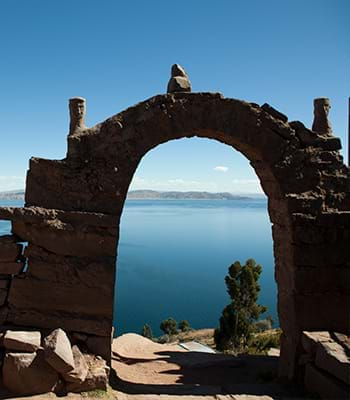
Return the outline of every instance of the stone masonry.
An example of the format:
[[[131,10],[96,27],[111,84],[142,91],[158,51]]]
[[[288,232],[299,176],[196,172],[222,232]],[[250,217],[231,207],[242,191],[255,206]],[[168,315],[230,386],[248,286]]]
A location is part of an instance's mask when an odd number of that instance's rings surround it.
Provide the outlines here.
[[[6,327],[33,327],[41,330],[64,329],[70,336],[83,335],[94,354],[109,358],[112,332],[116,254],[121,214],[130,182],[141,159],[150,150],[160,144],[171,140],[194,136],[214,139],[245,155],[254,169],[267,196],[274,244],[275,276],[278,287],[278,308],[280,324],[283,331],[280,364],[280,375],[289,379],[296,377],[300,368],[297,361],[302,352],[301,337],[303,331],[333,331],[350,334],[350,172],[339,153],[341,141],[327,130],[323,133],[312,131],[298,121],[288,122],[287,117],[267,104],[261,105],[224,97],[217,93],[174,92],[153,97],[109,118],[93,127],[87,129],[84,124],[85,102],[79,98],[71,102],[72,121],[68,141],[67,157],[62,160],[31,158],[27,179],[24,208],[0,208],[0,219],[12,221],[12,236],[0,238],[0,270],[1,324]],[[22,254],[22,242],[28,243]]]

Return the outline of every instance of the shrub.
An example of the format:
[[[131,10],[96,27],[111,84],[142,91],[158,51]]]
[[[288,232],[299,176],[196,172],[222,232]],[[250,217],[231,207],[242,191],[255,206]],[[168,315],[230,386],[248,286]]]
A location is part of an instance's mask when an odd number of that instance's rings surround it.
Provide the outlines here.
[[[171,317],[167,319],[162,321],[160,325],[160,329],[166,334],[169,335],[173,335],[177,333],[177,322]]]

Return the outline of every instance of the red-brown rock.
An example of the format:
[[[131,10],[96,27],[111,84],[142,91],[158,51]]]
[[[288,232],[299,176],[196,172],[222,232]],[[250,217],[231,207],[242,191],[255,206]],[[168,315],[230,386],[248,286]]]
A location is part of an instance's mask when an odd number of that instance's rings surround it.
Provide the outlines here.
[[[46,363],[43,352],[39,351],[38,353],[7,353],[5,357],[3,368],[3,380],[5,387],[13,393],[24,395],[47,393],[54,390],[59,379],[57,372]]]
[[[73,355],[70,342],[66,334],[62,329],[58,328],[49,335],[45,337],[43,345],[45,353],[45,359],[58,373],[65,374],[73,370],[75,366],[74,361]]]

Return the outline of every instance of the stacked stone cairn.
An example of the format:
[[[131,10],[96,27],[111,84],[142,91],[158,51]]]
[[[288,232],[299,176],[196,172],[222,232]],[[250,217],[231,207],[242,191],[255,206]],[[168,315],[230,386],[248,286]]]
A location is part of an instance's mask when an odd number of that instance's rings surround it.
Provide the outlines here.
[[[317,332],[310,332],[304,331],[302,335],[302,345],[305,353],[300,356],[299,361],[299,365],[305,366],[304,383],[306,388],[310,393],[314,393],[318,395],[323,399],[350,399],[350,336],[338,333],[325,331]]]
[[[62,329],[58,328],[44,337],[39,331],[19,331],[7,330],[2,334],[1,345],[3,349],[2,354],[2,374],[4,388],[13,393],[23,395],[39,394],[53,392],[60,394],[89,391],[96,389],[107,390],[109,375],[109,368],[102,357],[89,354],[83,354],[76,344],[72,345],[67,335]]]

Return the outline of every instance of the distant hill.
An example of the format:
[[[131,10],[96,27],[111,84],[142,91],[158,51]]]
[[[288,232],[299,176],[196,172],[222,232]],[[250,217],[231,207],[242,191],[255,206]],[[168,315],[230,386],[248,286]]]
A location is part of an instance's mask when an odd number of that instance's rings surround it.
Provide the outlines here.
[[[162,199],[177,200],[192,199],[225,200],[246,200],[251,197],[245,196],[236,195],[226,192],[213,193],[202,191],[191,191],[187,192],[173,191],[165,191],[163,192],[151,190],[136,190],[128,192],[127,199]]]
[[[0,200],[24,200],[24,190],[11,190],[13,191],[0,192]]]
[[[133,191],[129,191],[127,197],[129,199],[147,199],[154,200],[158,199],[179,200],[192,200],[190,199],[199,200],[245,200],[257,197],[259,197],[255,195],[248,196],[240,195],[235,195],[231,193],[226,192],[222,192],[214,193],[202,191],[190,191],[186,192],[174,191],[167,191],[143,190],[135,190]],[[16,190],[12,191],[0,192],[0,200],[24,200],[24,190]]]

